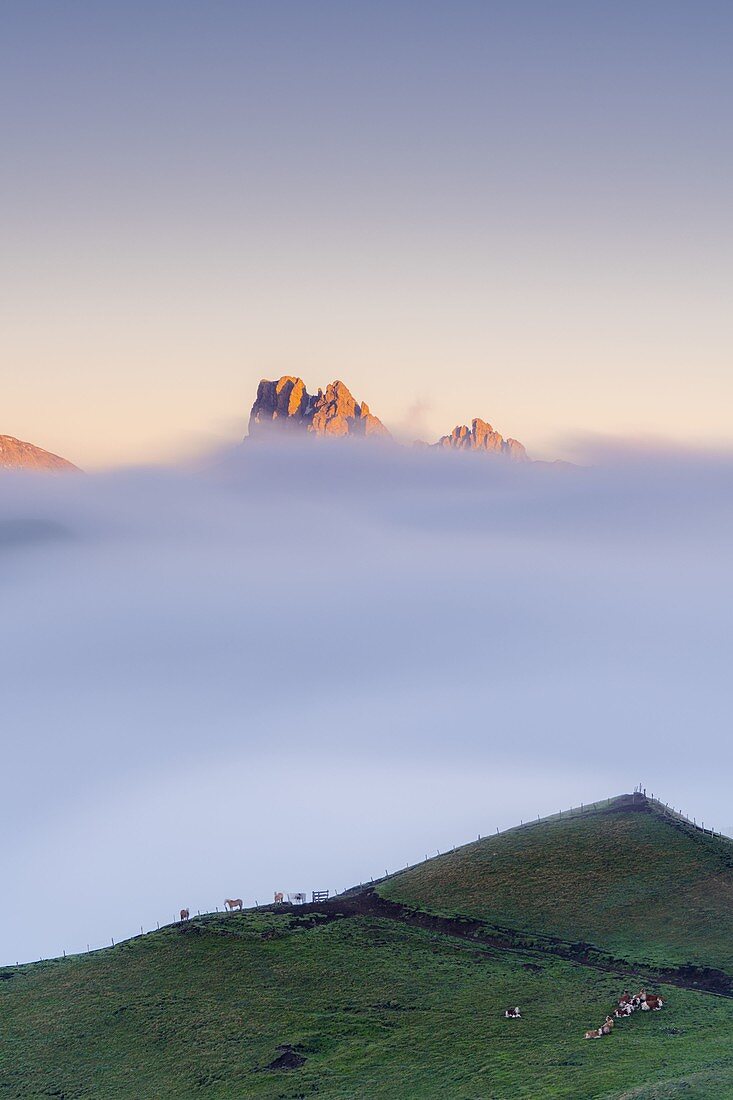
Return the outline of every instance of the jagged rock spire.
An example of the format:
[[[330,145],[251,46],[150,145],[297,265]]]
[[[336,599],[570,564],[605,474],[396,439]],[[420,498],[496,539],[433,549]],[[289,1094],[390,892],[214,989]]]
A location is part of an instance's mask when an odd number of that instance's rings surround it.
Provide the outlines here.
[[[486,422],[479,418],[474,418],[470,429],[465,425],[456,426],[450,435],[443,436],[434,446],[449,449],[481,451],[505,456],[515,461],[527,461],[528,457],[524,446],[516,440],[511,438],[505,439]]]
[[[366,403],[357,403],[345,384],[338,380],[328,384],[325,391],[319,389],[316,396],[309,395],[303,381],[298,377],[284,376],[277,381],[263,380],[259,383],[257,394],[249,418],[249,435],[256,438],[276,426],[295,431],[320,435],[376,437],[391,437],[379,419],[371,414]]]

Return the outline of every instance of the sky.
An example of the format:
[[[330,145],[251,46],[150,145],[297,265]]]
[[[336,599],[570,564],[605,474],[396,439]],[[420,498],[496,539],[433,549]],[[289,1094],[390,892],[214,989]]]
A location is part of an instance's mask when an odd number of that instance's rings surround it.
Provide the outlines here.
[[[724,2],[472,2],[248,2],[10,0],[0,7],[1,166],[0,171],[0,365],[3,391],[0,431],[54,450],[89,470],[160,461],[241,438],[259,378],[299,373],[312,390],[340,377],[401,437],[434,439],[479,415],[542,457],[565,457],[578,434],[662,439],[695,447],[730,446],[733,231],[730,200],[733,8]]]
[[[636,783],[710,826],[731,833],[731,562],[730,455],[595,452],[588,468],[506,463],[481,456],[332,442],[295,448],[259,444],[211,455],[197,467],[141,469],[84,475],[6,474],[0,481],[0,694],[3,710],[0,965],[97,947],[171,921],[182,907],[205,913],[238,896],[248,905],[271,900],[275,891],[340,890],[520,821],[632,790]]]

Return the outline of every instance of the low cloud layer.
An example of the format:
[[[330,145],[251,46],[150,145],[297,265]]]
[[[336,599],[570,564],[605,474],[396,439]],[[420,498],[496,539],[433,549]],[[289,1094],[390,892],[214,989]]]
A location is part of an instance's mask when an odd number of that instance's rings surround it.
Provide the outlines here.
[[[730,624],[733,458],[605,450],[590,468],[513,466],[479,456],[313,444],[303,448],[244,447],[194,468],[59,478],[13,475],[0,479],[0,591],[2,598],[3,763],[0,964],[103,944],[171,919],[181,906],[208,911],[230,895],[263,902],[276,890],[338,889],[520,820],[643,785],[723,830],[733,826],[729,802]]]

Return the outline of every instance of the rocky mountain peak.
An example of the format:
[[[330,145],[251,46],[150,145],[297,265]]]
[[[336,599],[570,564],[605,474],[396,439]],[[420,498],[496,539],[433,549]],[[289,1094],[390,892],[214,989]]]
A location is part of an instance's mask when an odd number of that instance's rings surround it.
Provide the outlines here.
[[[249,419],[249,436],[255,438],[279,428],[298,433],[321,436],[391,438],[389,431],[370,410],[366,402],[357,402],[344,382],[336,379],[314,395],[309,394],[302,379],[294,376],[283,376],[277,380],[261,379]],[[445,449],[470,451],[501,456],[514,461],[529,461],[524,446],[515,439],[505,438],[484,420],[475,417],[470,426],[459,425],[431,446]]]
[[[524,446],[516,440],[510,438],[504,439],[490,424],[479,418],[473,418],[471,428],[465,425],[456,426],[450,434],[442,437],[434,446],[456,450],[466,450],[484,452],[505,456],[515,461],[527,461],[528,457]]]
[[[301,378],[284,376],[275,381],[263,379],[259,384],[256,398],[251,410],[249,422],[249,436],[257,437],[277,427],[323,436],[389,437],[390,433],[378,419],[371,414],[366,403],[358,403],[344,383],[338,380],[328,384],[325,390],[319,389],[316,395],[309,395]]]

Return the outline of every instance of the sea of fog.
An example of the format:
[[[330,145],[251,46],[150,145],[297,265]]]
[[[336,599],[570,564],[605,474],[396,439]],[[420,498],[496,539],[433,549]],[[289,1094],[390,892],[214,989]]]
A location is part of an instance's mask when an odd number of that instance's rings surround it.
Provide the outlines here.
[[[339,890],[505,826],[642,785],[707,824],[733,832],[731,790],[733,463],[731,456],[597,450],[583,467],[508,464],[478,456],[311,442],[306,448],[247,446],[180,468],[59,476],[8,474],[0,478],[0,698],[2,707],[0,964],[94,948],[170,921],[182,906],[203,913],[241,895],[246,905],[272,900],[273,891]]]

